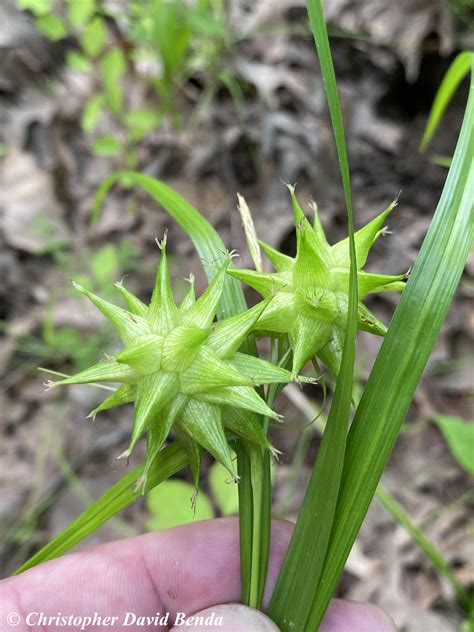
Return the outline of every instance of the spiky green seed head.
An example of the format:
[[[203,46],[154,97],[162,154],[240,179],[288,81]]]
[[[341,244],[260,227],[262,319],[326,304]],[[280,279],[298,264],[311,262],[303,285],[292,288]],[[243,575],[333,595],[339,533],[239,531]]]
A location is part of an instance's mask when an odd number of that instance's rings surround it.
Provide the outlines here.
[[[122,283],[116,284],[125,299],[128,311],[110,303],[75,284],[76,289],[90,299],[118,330],[124,346],[117,354],[69,378],[56,382],[53,386],[100,382],[117,382],[122,385],[89,415],[94,418],[99,412],[130,402],[134,403],[134,421],[129,448],[122,456],[128,457],[143,434],[147,434],[147,453],[144,476],[140,482],[144,485],[149,469],[172,428],[188,454],[196,483],[199,478],[201,450],[206,449],[238,480],[226,436],[226,429],[265,448],[273,450],[260,423],[255,423],[254,413],[277,419],[277,415],[258,394],[254,387],[261,384],[288,382],[295,378],[292,374],[263,360],[236,352],[271,302],[270,298],[242,314],[214,323],[217,308],[223,290],[231,254],[227,256],[210,285],[196,301],[192,277],[190,290],[178,307],[175,302],[171,287],[166,254],[166,238],[158,244],[161,250],[161,259],[151,300],[148,306],[124,288]],[[248,424],[236,422],[230,411],[236,408],[250,411]]]
[[[274,296],[272,302],[259,318],[254,327],[255,331],[279,335],[288,334],[293,353],[293,373],[299,373],[307,361],[318,355],[333,374],[337,375],[340,365],[345,327],[347,319],[350,262],[348,238],[330,246],[319,218],[316,205],[312,205],[314,224],[310,224],[299,205],[293,185],[289,187],[295,222],[297,243],[296,258],[289,257],[259,240],[261,247],[275,269],[275,273],[264,273],[260,271],[230,269],[228,273],[252,287],[265,297]],[[367,273],[362,270],[370,249],[379,235],[385,232],[384,221],[396,204],[396,200],[384,211],[355,234],[359,299],[358,310],[358,328],[378,335],[385,335],[386,327],[362,302],[367,295],[375,292],[400,291],[404,288],[406,275],[389,276]]]

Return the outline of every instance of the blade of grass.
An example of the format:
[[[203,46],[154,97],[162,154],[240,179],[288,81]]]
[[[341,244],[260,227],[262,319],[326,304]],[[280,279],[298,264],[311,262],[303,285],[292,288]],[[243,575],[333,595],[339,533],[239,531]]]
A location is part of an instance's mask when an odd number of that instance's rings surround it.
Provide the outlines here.
[[[269,511],[262,513],[256,508],[260,503],[254,492],[260,483],[263,503],[268,507],[271,503],[270,460],[261,449],[253,455],[253,466],[251,466],[249,452],[243,448],[236,450],[241,481],[239,485],[239,508],[242,592],[244,603],[250,605],[250,596],[257,601],[252,601],[252,605],[256,606],[260,604],[263,597],[270,543],[270,528]],[[164,183],[147,175],[133,172],[117,172],[104,181],[97,194],[92,216],[92,226],[97,221],[104,198],[113,185],[124,180],[140,187],[152,197],[181,225],[192,241],[203,263],[215,263],[204,268],[210,282],[218,270],[217,264],[223,261],[225,256],[225,246],[218,234],[205,218],[188,202],[180,195]],[[240,283],[234,278],[227,276],[218,312],[219,318],[228,317],[245,310],[247,306]],[[257,355],[255,343],[248,338],[243,347],[246,353]],[[252,473],[259,471],[263,474],[260,482],[252,480]],[[262,536],[255,542],[254,535]],[[261,460],[258,468],[255,459]]]
[[[453,573],[449,565],[445,560],[441,552],[411,519],[409,515],[404,509],[383,486],[379,485],[376,492],[376,498],[382,505],[408,532],[411,537],[434,567],[440,575],[444,576],[451,585],[456,593],[460,602],[461,602],[468,612],[471,604],[469,596]]]
[[[453,96],[461,82],[469,73],[474,57],[474,52],[465,51],[458,54],[448,69],[438,89],[429,115],[428,120],[420,146],[420,152],[425,152],[439,124],[441,119]]]
[[[142,496],[142,489],[135,491],[134,487],[144,468],[143,465],[131,471],[116,483],[63,530],[19,568],[14,574],[18,574],[41,563],[55,558],[67,552],[110,519]],[[188,461],[185,453],[177,442],[173,442],[161,451],[150,471],[147,480],[145,492],[147,492],[186,466]]]
[[[349,168],[342,115],[323,9],[322,0],[307,0],[307,7],[320,64],[336,144],[348,218],[350,263],[349,306],[341,366],[328,419],[312,474],[289,547],[273,593],[268,612],[282,630],[313,630],[310,621],[311,613],[314,608],[316,589],[320,580],[332,528],[342,473],[351,404],[357,324],[357,267],[354,237],[353,212]]]
[[[349,433],[341,486],[329,548],[323,570],[323,578],[318,588],[316,606],[312,619],[314,630],[319,625],[336,586],[353,543],[356,537],[389,457],[417,386],[448,310],[463,271],[473,235],[474,165],[474,63],[473,63],[469,98],[461,131],[449,173],[434,217],[397,308],[365,388]]]
[[[117,172],[105,180],[100,187],[97,193],[91,219],[93,226],[98,219],[104,199],[108,192],[117,182],[126,181],[140,187],[161,205],[171,217],[177,221],[192,241],[204,266],[209,282],[213,279],[219,268],[219,264],[224,263],[226,248],[220,236],[205,218],[185,199],[165,183],[146,175],[134,172]],[[219,311],[220,317],[227,317],[235,314],[244,311],[247,307],[240,283],[229,275],[226,280]]]

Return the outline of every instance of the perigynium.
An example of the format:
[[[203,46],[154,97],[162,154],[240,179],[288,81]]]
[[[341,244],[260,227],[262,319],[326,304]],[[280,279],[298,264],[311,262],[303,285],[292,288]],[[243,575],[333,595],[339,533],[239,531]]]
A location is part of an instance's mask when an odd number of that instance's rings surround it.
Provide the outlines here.
[[[279,420],[279,416],[266,404],[254,387],[261,384],[284,383],[294,380],[314,381],[310,378],[297,378],[288,371],[259,358],[237,352],[245,338],[274,299],[270,297],[243,313],[219,322],[213,322],[226,278],[226,272],[233,253],[227,255],[226,260],[208,287],[196,301],[192,278],[189,291],[179,306],[175,305],[167,263],[166,238],[158,244],[161,250],[161,259],[149,307],[126,289],[121,282],[117,284],[127,305],[128,311],[109,302],[74,283],[75,288],[90,299],[117,329],[124,346],[123,350],[68,378],[50,384],[50,386],[104,382],[118,382],[122,385],[89,415],[94,418],[100,412],[130,402],[134,402],[134,421],[129,448],[122,456],[128,457],[143,434],[147,433],[147,450],[144,474],[138,484],[144,484],[151,465],[172,429],[188,454],[196,486],[199,480],[202,447],[209,452],[229,471],[234,480],[238,480],[229,448],[226,431],[275,452],[266,435],[257,414]]]
[[[264,297],[275,297],[254,323],[254,331],[272,335],[287,334],[293,352],[292,371],[296,376],[308,360],[318,356],[335,376],[339,373],[347,317],[350,261],[347,238],[330,247],[319,219],[316,205],[312,205],[314,213],[314,226],[310,224],[298,203],[293,186],[289,185],[296,227],[297,249],[295,258],[290,257],[259,241],[261,247],[275,269],[276,273],[267,273],[251,270],[229,269],[228,273],[255,289]],[[396,204],[396,200],[383,212],[361,229],[355,233],[355,240],[358,270],[358,328],[378,335],[385,335],[386,327],[361,301],[368,295],[375,292],[402,291],[405,285],[406,275],[389,276],[364,272],[362,269],[366,262],[369,251],[378,236],[385,232],[383,227],[386,218]]]

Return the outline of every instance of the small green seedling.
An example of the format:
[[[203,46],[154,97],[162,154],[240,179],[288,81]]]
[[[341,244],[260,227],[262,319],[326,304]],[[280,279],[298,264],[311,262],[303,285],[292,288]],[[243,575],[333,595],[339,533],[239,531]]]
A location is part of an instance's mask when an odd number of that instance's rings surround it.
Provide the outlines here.
[[[67,66],[74,72],[87,74],[93,78],[93,89],[84,106],[81,117],[82,130],[91,136],[90,147],[93,154],[112,159],[115,167],[134,169],[138,166],[141,141],[170,118],[176,125],[179,121],[175,106],[177,97],[192,76],[198,74],[205,84],[202,97],[196,98],[196,113],[200,111],[200,103],[207,104],[222,87],[226,87],[237,104],[241,99],[241,90],[238,78],[229,70],[227,61],[235,38],[227,24],[224,7],[210,0],[201,0],[187,4],[179,0],[132,0],[119,7],[111,7],[99,0],[17,0],[17,7],[32,12],[37,29],[52,42],[68,39],[71,46],[66,55]],[[132,75],[137,83],[143,83],[143,75],[137,70],[142,62],[154,70],[145,77],[149,89],[147,102],[139,107],[131,103],[126,90],[126,78]],[[114,135],[101,132],[101,119],[105,116],[114,122],[115,131]],[[115,21],[118,28],[110,28],[110,24]]]

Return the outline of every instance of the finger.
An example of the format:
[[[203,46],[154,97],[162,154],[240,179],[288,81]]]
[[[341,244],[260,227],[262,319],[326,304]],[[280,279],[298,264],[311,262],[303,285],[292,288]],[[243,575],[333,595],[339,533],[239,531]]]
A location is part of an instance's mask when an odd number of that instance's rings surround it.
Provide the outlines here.
[[[175,623],[179,623],[170,632],[201,632],[214,630],[218,628],[223,632],[246,632],[250,630],[254,632],[278,632],[279,628],[263,613],[239,604],[228,604],[214,607],[196,613],[185,622],[180,619]],[[319,632],[396,632],[395,625],[383,611],[370,604],[334,599],[329,607],[323,622],[319,628]]]
[[[73,613],[77,616],[88,616],[96,611],[103,616],[117,616],[120,620],[129,612],[147,616],[170,612],[171,621],[178,611],[190,614],[216,604],[240,601],[239,529],[237,519],[219,519],[185,525],[170,530],[106,544],[62,557],[29,570],[18,577],[0,582],[0,616],[3,623],[6,615],[17,607],[19,612],[25,614],[38,611],[56,615],[58,611]],[[272,588],[291,534],[292,524],[277,520],[273,525],[268,591]],[[44,630],[53,630],[54,626],[45,624]],[[136,628],[132,626],[127,628],[132,632]]]
[[[387,614],[379,608],[369,603],[363,603],[334,599],[329,606],[324,619],[319,629],[319,632],[396,632],[396,627],[393,622]]]
[[[238,601],[240,597],[238,523],[237,519],[221,519],[190,524],[170,530],[111,543],[66,556],[39,566],[17,577],[0,582],[0,619],[2,625],[9,613],[19,612],[24,621],[28,613],[40,612],[54,616],[61,612],[87,617],[96,612],[102,617],[116,617],[115,627],[131,612],[128,621],[138,617],[168,616],[166,621],[172,625],[178,612],[188,615],[218,603]],[[394,629],[385,614],[369,605],[336,601],[330,607],[320,632],[360,632],[387,632]],[[276,520],[273,526],[266,604],[272,591],[292,530],[292,524]],[[130,632],[143,630],[143,622],[126,626]],[[44,632],[57,629],[57,622],[42,625]],[[111,629],[110,621],[105,627],[95,626],[96,630]]]
[[[217,628],[222,632],[278,632],[279,628],[266,616],[260,612],[239,604],[226,604],[212,607],[197,613],[184,622],[180,618],[170,632],[184,632],[188,631],[199,632],[215,630]],[[319,632],[396,632],[396,627],[388,616],[378,608],[370,604],[353,602],[336,599],[331,602],[324,620],[319,628]]]

